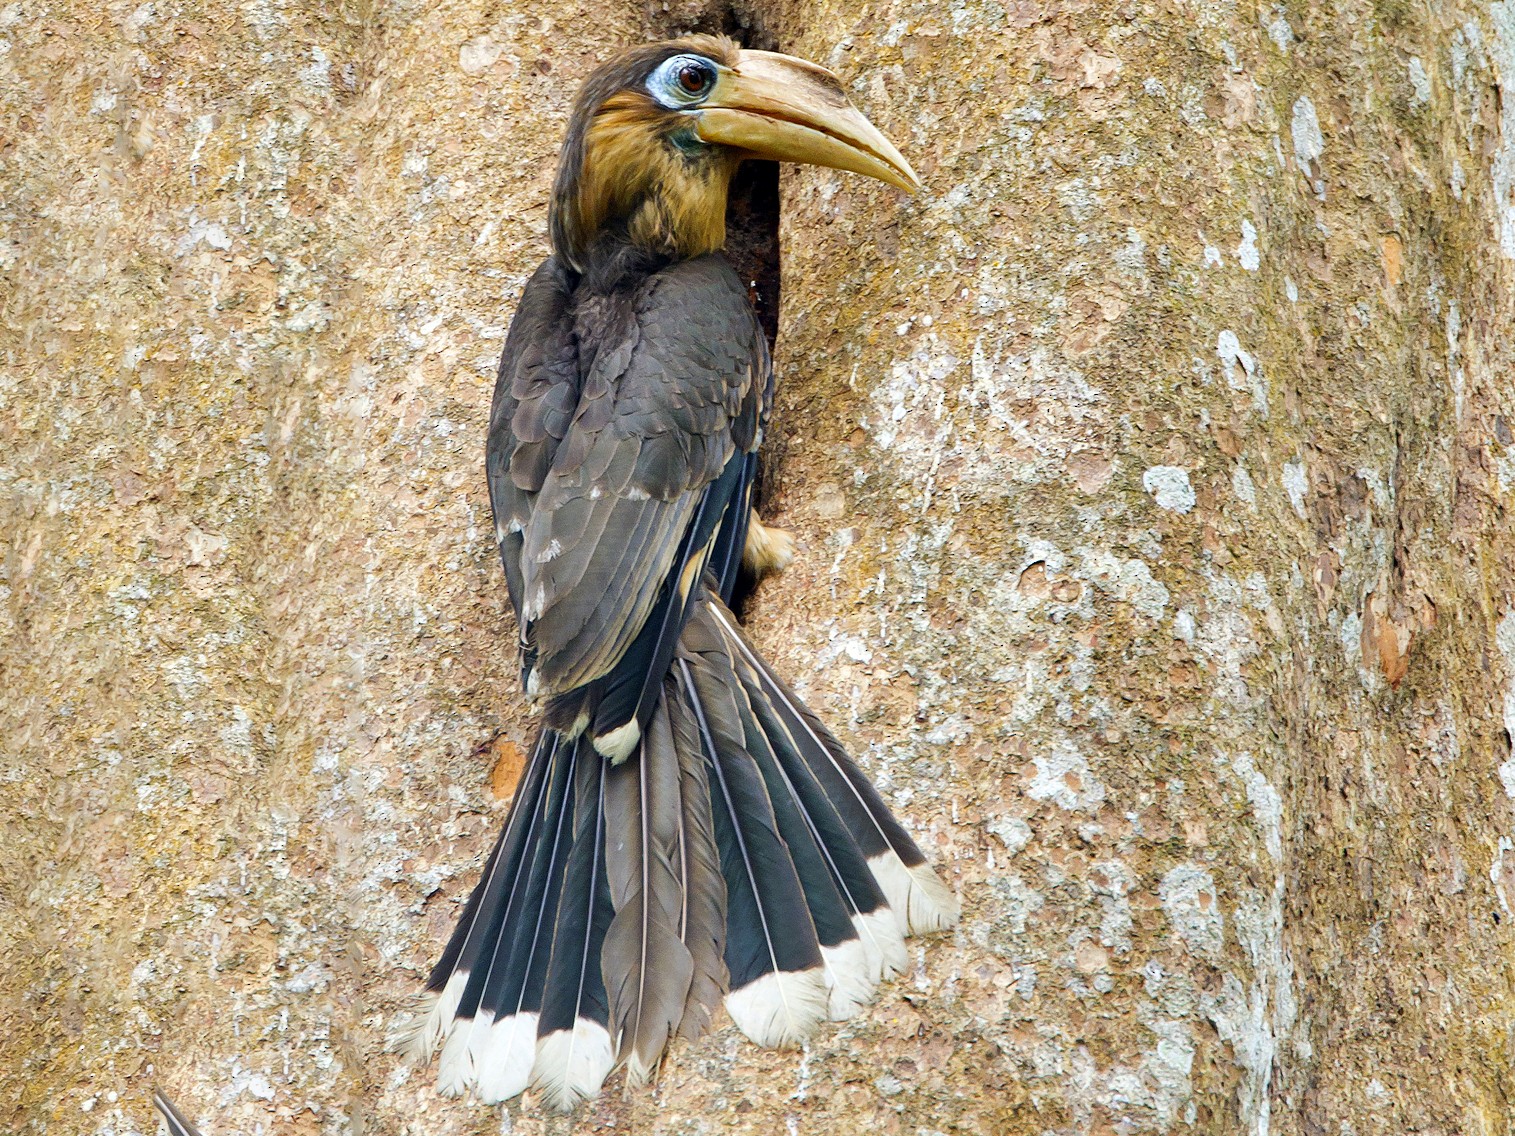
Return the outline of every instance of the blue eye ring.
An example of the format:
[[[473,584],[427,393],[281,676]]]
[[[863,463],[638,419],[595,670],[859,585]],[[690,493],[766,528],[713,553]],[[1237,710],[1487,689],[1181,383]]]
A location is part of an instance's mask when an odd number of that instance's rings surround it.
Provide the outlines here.
[[[660,104],[671,109],[681,109],[695,105],[707,98],[714,89],[718,75],[715,65],[703,57],[694,55],[677,55],[666,60],[653,71],[646,83],[647,90]]]

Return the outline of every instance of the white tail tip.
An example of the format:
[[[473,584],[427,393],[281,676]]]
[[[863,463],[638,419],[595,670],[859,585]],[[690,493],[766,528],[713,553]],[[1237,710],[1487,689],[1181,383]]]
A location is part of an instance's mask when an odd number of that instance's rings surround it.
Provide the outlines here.
[[[881,907],[872,912],[855,914],[852,920],[868,958],[870,973],[877,983],[895,975],[905,973],[909,968],[909,957],[902,932],[890,907]]]
[[[725,1005],[734,1023],[756,1044],[772,1047],[787,1047],[799,1045],[811,1035],[818,1024],[827,1017],[829,997],[823,969],[819,968],[793,972],[777,971],[765,975],[726,995]]]
[[[828,995],[827,1016],[834,1021],[846,1020],[854,1016],[873,1000],[877,987],[877,983],[867,949],[860,939],[850,939],[835,946],[823,947],[824,977]]]
[[[458,1006],[468,979],[468,972],[455,972],[440,993],[430,992],[421,995],[417,1009],[407,1020],[398,1023],[390,1038],[391,1051],[399,1053],[409,1063],[418,1066],[425,1065],[445,1042],[453,1027]]]
[[[532,1087],[540,1092],[549,1106],[561,1112],[569,1112],[582,1101],[597,1095],[614,1062],[609,1033],[604,1026],[580,1017],[572,1030],[556,1030],[539,1039],[531,1080]]]
[[[914,935],[949,929],[957,923],[960,913],[960,902],[926,862],[909,869],[894,851],[888,850],[869,858],[869,865],[888,901],[902,935]]]
[[[438,1067],[438,1091],[447,1096],[460,1096],[475,1084],[478,1061],[493,1021],[493,1015],[487,1011],[481,1011],[472,1019],[456,1019],[442,1049]]]
[[[528,1085],[536,1054],[538,1014],[523,1011],[493,1021],[485,1032],[486,1036],[476,1059],[475,1094],[485,1104],[495,1104],[520,1094]]]

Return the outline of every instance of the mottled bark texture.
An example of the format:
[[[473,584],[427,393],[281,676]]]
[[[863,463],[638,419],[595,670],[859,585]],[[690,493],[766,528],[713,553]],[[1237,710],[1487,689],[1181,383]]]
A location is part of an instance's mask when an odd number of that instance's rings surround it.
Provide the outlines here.
[[[785,171],[780,397],[769,469],[771,508],[804,542],[795,566],[748,605],[753,635],[849,742],[962,894],[966,913],[862,1019],[823,1031],[804,1055],[759,1052],[728,1027],[676,1054],[655,1092],[607,1096],[573,1123],[443,1099],[384,1050],[385,1034],[435,957],[501,820],[528,720],[485,503],[481,445],[494,365],[515,295],[544,250],[545,203],[569,98],[586,69],[624,42],[729,17],[700,7],[589,3],[204,4],[17,1],[0,8],[0,737],[4,782],[0,852],[0,1128],[23,1132],[146,1133],[152,1083],[214,1133],[752,1132],[757,1133],[1500,1133],[1512,1131],[1515,724],[1515,4],[779,1],[745,14],[754,38],[833,65],[930,186],[919,200],[829,171]]]

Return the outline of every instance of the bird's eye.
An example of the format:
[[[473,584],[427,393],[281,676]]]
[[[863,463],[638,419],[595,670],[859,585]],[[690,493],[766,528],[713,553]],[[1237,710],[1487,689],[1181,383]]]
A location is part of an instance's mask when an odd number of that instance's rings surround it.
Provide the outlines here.
[[[693,106],[710,95],[716,83],[717,73],[715,65],[701,56],[681,55],[666,60],[656,68],[647,81],[647,89],[659,103],[670,109],[680,109]]]

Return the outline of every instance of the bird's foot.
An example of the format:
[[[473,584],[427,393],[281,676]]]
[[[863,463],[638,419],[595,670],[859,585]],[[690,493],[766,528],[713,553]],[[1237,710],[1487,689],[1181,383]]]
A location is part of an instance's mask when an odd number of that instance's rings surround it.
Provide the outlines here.
[[[794,536],[788,531],[763,525],[754,509],[751,515],[743,552],[743,566],[754,575],[759,577],[772,573],[782,572],[792,561],[796,542]]]

